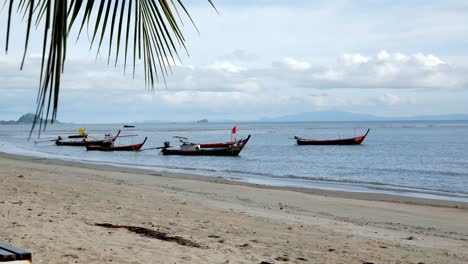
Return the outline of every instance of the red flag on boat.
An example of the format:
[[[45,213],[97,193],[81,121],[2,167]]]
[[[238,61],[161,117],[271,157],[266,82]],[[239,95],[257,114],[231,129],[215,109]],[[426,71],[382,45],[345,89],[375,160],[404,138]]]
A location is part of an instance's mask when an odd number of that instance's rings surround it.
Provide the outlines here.
[[[237,123],[232,129],[231,133],[233,134],[237,134],[238,127]]]

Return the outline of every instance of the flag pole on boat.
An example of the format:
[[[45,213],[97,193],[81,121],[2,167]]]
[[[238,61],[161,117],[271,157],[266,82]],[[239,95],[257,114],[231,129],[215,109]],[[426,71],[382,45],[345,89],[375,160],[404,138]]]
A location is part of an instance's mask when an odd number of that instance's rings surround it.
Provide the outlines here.
[[[231,133],[231,141],[233,141],[233,135],[234,137],[234,141],[237,141],[237,134],[238,128],[238,124],[237,124],[232,128]]]

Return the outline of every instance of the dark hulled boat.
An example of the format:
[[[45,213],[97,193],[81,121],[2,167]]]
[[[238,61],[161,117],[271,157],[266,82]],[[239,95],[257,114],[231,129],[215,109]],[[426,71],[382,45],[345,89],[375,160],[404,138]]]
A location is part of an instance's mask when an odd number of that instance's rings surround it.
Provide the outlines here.
[[[295,139],[297,140],[297,144],[300,145],[358,145],[362,143],[368,134],[370,130],[369,128],[366,133],[363,135],[355,137],[350,138],[346,138],[340,139],[342,138],[330,140],[318,140],[304,139],[296,136]]]
[[[86,137],[81,140],[63,140],[60,136],[59,138],[55,140],[55,144],[59,146],[85,146],[89,144],[93,145],[104,146],[112,146],[114,142],[119,135],[121,131],[119,130],[115,137],[109,137],[102,139],[94,139],[88,136]]]
[[[200,148],[211,148],[228,147],[236,144],[236,141],[230,141],[232,142],[216,143],[203,143],[199,144]]]
[[[200,143],[198,144],[202,149],[207,148],[213,148],[228,147],[236,144],[237,142],[235,139],[234,141],[218,143]],[[238,125],[235,125],[231,130],[231,134],[237,137]],[[232,138],[231,139],[232,141]]]
[[[84,128],[80,128],[78,132],[79,133],[74,135],[70,135],[67,137],[71,139],[76,138],[87,138],[88,136],[87,132],[86,134],[86,129]]]
[[[166,146],[166,147],[162,149],[162,155],[174,155],[197,156],[238,156],[239,154],[250,139],[251,135],[247,135],[249,136],[245,139],[239,140],[237,144],[230,145],[226,147],[202,148],[198,145],[192,144],[192,148],[170,149]]]
[[[145,143],[147,139],[147,137],[146,137],[143,142],[136,144],[121,146],[112,146],[114,145],[108,146],[104,146],[87,144],[85,148],[89,151],[96,151],[94,150],[103,151],[140,151],[140,150]]]
[[[69,138],[84,138],[88,137],[88,134],[79,134],[77,135],[71,135],[67,137]]]

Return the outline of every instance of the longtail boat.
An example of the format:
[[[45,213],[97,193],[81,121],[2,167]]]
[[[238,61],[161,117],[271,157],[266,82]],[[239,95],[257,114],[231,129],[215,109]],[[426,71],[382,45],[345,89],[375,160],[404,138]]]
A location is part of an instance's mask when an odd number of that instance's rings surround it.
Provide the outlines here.
[[[162,155],[174,155],[197,156],[238,156],[239,154],[250,139],[251,135],[247,135],[249,136],[245,139],[241,139],[236,143],[232,145],[225,147],[221,147],[207,148],[201,149],[200,145],[188,143],[181,145],[181,149],[169,149],[169,144],[165,144],[164,148],[162,150]]]
[[[78,132],[78,134],[73,135],[69,135],[68,138],[84,138],[88,137],[88,134],[86,133],[86,129],[82,128],[80,128]]]
[[[112,146],[114,142],[117,138],[119,135],[121,131],[119,130],[115,137],[107,137],[103,139],[94,139],[88,136],[84,138],[81,140],[64,140],[60,137],[59,137],[55,140],[55,144],[59,146],[85,146],[89,144],[93,145],[104,146]]]
[[[191,144],[199,145],[199,147],[203,149],[206,148],[213,148],[228,147],[236,144],[238,142],[235,140],[233,141],[217,143],[190,143]],[[231,130],[231,134],[237,137],[238,125],[235,125]],[[187,140],[187,138],[183,137],[177,137],[175,138],[180,138],[182,143],[189,143],[189,142],[183,140]]]
[[[211,148],[228,147],[236,144],[236,141],[230,141],[232,142],[216,143],[203,143],[199,144],[200,148]]]
[[[234,145],[238,142],[237,141],[233,141],[220,143],[193,143],[183,140],[181,140],[182,143],[186,145],[197,145],[201,148],[211,148],[228,147]],[[181,138],[183,137],[179,137],[177,138]],[[188,138],[184,138],[182,139],[186,139]]]
[[[88,137],[88,134],[79,134],[77,135],[71,135],[67,137],[69,138],[84,138]]]
[[[295,136],[294,139],[296,139],[298,145],[358,145],[362,143],[368,134],[370,130],[369,128],[366,133],[360,136],[349,138],[342,138],[330,140],[317,140],[305,139]]]
[[[89,151],[93,151],[97,150],[102,151],[140,151],[140,150],[145,143],[147,139],[147,137],[146,137],[143,142],[136,144],[121,146],[113,146],[115,145],[107,146],[94,145],[88,144],[86,145],[86,149]]]

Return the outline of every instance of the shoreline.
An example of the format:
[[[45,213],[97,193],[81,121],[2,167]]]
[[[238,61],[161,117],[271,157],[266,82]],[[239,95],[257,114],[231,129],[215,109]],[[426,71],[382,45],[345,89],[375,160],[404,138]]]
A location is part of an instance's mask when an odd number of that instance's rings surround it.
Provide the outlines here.
[[[182,179],[199,181],[222,184],[244,186],[262,189],[291,191],[327,197],[327,196],[339,198],[354,199],[370,201],[389,202],[396,203],[442,207],[464,209],[468,210],[468,202],[444,200],[398,195],[382,193],[362,192],[335,190],[330,190],[314,188],[306,188],[282,186],[277,186],[267,185],[230,180],[222,177],[218,177],[187,173],[163,172],[147,169],[126,167],[122,166],[106,164],[91,163],[75,161],[70,161],[52,158],[46,158],[22,155],[6,153],[0,151],[0,158],[9,158],[19,160],[38,162],[38,163],[56,165],[69,165],[84,168],[107,171],[144,174],[148,176],[159,177]]]
[[[386,197],[387,201],[378,201],[367,195],[352,198],[349,193],[321,191],[314,193],[286,188],[274,188],[227,181],[222,179],[158,173],[115,167],[0,154],[0,226],[0,240],[32,252],[34,261],[38,263],[121,263],[125,264],[148,263],[311,263],[408,263],[442,263],[455,264],[468,262],[468,225],[468,210],[453,203],[439,204],[419,199],[406,200],[399,197]]]

